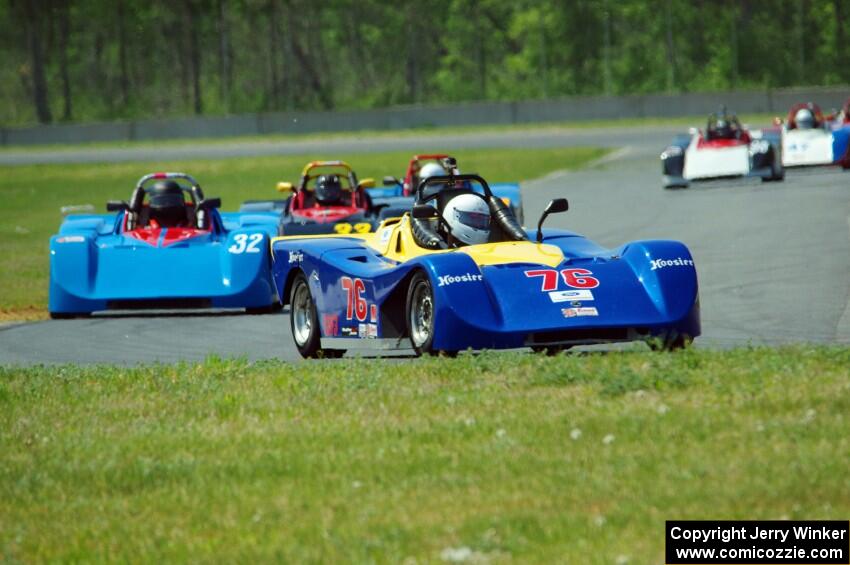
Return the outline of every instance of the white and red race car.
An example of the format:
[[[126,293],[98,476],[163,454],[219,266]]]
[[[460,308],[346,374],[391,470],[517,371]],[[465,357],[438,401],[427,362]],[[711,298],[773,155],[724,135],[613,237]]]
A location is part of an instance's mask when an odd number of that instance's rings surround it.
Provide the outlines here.
[[[661,154],[664,188],[685,188],[693,181],[735,177],[758,177],[765,181],[776,181],[785,179],[778,144],[778,135],[768,136],[750,131],[743,127],[735,116],[727,114],[724,108],[720,113],[710,115],[705,131],[692,128],[688,134],[678,136]]]
[[[846,169],[850,168],[850,125],[848,122],[847,104],[842,112],[833,116],[825,117],[816,103],[798,103],[791,108],[786,120],[776,118],[777,127],[763,130],[764,135],[780,136],[783,167],[792,167],[836,165]]]

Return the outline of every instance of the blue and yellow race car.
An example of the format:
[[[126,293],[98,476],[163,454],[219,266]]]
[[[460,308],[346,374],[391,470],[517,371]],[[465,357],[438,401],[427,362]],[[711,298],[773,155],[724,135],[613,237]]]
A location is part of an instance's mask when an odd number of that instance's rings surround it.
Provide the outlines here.
[[[573,232],[541,228],[547,215],[568,210],[566,199],[552,200],[541,218],[536,234],[523,229],[501,199],[494,196],[485,180],[476,175],[450,175],[428,178],[417,187],[417,200],[411,211],[397,218],[385,219],[375,233],[325,236],[278,237],[272,243],[274,282],[282,301],[290,305],[290,326],[296,346],[303,357],[337,357],[350,348],[412,349],[419,354],[490,348],[496,349],[528,347],[553,353],[573,345],[639,340],[670,348],[684,346],[701,333],[697,275],[688,247],[676,241],[635,241],[612,250],[604,248]],[[487,237],[465,245],[462,233],[455,238],[454,225]],[[475,209],[465,210],[453,203],[462,198]]]
[[[153,173],[140,178],[129,201],[110,201],[107,205],[108,214],[81,214],[67,217],[50,241],[49,311],[52,318],[68,318],[108,310],[200,308],[237,308],[255,312],[272,310],[279,304],[271,276],[269,241],[277,233],[278,213],[219,213],[220,199],[205,197],[197,181],[184,173]]]

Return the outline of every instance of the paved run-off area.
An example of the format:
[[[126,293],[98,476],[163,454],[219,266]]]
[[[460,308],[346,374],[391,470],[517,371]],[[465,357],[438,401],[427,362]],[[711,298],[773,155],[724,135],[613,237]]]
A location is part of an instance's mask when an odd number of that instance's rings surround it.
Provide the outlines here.
[[[697,341],[698,346],[723,347],[749,344],[779,344],[802,341],[850,343],[850,174],[834,169],[789,171],[783,183],[761,183],[756,180],[713,182],[674,192],[661,189],[658,154],[670,137],[670,128],[633,128],[622,133],[602,131],[479,134],[479,146],[517,146],[590,145],[620,147],[608,158],[584,171],[553,175],[523,184],[526,223],[533,224],[550,198],[564,195],[570,199],[570,212],[549,218],[547,225],[575,230],[604,245],[612,247],[633,239],[678,239],[688,244],[695,258],[700,279],[703,334]],[[261,316],[229,315],[102,317],[83,320],[23,324],[0,329],[0,363],[75,362],[109,362],[126,363],[199,359],[211,354],[231,357],[298,359],[290,338],[288,314]],[[445,138],[445,148],[476,146],[476,137],[470,135]],[[430,150],[440,142],[438,135],[419,141]],[[412,150],[415,137],[398,141]]]

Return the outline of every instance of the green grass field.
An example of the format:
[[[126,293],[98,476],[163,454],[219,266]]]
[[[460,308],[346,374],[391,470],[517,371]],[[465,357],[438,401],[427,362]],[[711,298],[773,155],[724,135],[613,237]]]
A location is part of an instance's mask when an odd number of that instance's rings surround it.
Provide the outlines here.
[[[180,139],[153,141],[118,141],[65,144],[17,145],[0,146],[0,152],[9,151],[25,151],[29,152],[73,150],[83,148],[131,148],[196,145],[218,145],[251,142],[309,141],[313,140],[348,139],[365,136],[383,138],[411,137],[426,134],[441,134],[452,135],[456,134],[521,131],[572,130],[630,127],[681,127],[684,133],[687,127],[704,127],[707,116],[702,115],[672,118],[635,118],[601,119],[511,124],[507,125],[455,126],[443,126],[423,127],[395,130],[362,130],[346,132],[330,132],[295,134],[275,134],[221,138]],[[775,116],[771,114],[743,114],[738,117],[743,123],[755,128],[769,126]]]
[[[662,563],[665,519],[846,519],[850,512],[847,464],[850,449],[850,348],[796,347],[655,354],[638,349],[602,354],[548,356],[489,353],[405,362],[351,360],[297,364],[220,361],[175,366],[0,369],[0,560],[11,563],[54,561],[368,563],[428,563],[462,559],[475,563]]]
[[[23,319],[44,317],[46,313],[49,237],[56,232],[62,219],[59,210],[62,205],[93,204],[100,213],[108,199],[128,199],[136,181],[144,174],[158,170],[177,170],[192,174],[203,186],[207,195],[222,197],[225,210],[235,210],[244,199],[277,198],[274,186],[280,180],[297,181],[302,167],[308,160],[338,158],[348,161],[357,171],[361,179],[371,176],[379,181],[385,174],[404,175],[410,152],[368,154],[289,156],[177,162],[5,167],[0,172],[0,190],[4,203],[0,211],[0,286],[4,291],[0,299],[0,319]],[[606,150],[594,148],[560,148],[556,149],[502,149],[457,151],[456,155],[463,170],[478,172],[492,181],[516,181],[536,178],[556,170],[577,168],[605,154]]]

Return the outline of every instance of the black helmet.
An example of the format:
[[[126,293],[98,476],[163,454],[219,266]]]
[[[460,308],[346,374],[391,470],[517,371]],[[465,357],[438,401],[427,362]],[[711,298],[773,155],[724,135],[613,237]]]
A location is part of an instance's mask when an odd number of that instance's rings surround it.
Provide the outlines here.
[[[342,195],[342,186],[338,175],[331,174],[329,175],[322,175],[317,178],[315,189],[316,200],[322,204],[334,204],[340,202]]]
[[[715,126],[716,137],[720,139],[728,139],[733,137],[733,129],[730,121],[725,115],[717,119]]]
[[[175,227],[186,221],[186,210],[184,200],[183,191],[178,183],[170,181],[160,181],[156,183],[148,190],[149,200],[150,218],[156,220],[161,227]]]

